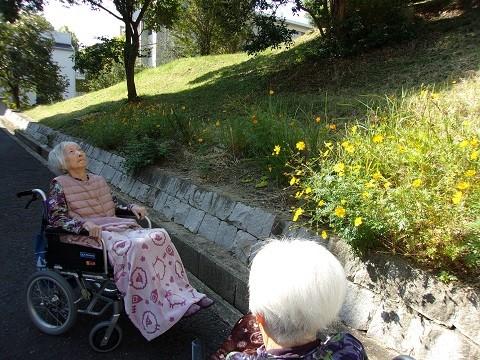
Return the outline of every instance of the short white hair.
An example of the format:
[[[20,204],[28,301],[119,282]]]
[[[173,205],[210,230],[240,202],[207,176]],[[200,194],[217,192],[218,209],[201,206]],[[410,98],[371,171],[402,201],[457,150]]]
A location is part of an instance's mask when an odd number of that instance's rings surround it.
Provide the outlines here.
[[[51,168],[59,172],[67,173],[65,161],[65,148],[69,145],[75,145],[80,146],[75,142],[65,141],[57,144],[50,152],[48,158],[48,162]]]
[[[285,346],[298,345],[330,324],[336,319],[344,301],[346,290],[346,280],[345,273],[341,264],[330,252],[321,245],[313,241],[298,239],[284,239],[280,240],[268,240],[266,245],[259,251],[253,260],[250,272],[249,283],[249,305],[251,312],[255,315],[262,315],[265,320],[265,329],[270,337],[279,344]]]

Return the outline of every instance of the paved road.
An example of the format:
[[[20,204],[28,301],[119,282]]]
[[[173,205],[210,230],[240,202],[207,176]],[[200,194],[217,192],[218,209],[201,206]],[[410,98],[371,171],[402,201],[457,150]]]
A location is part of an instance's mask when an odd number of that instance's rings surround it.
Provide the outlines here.
[[[124,338],[119,348],[112,353],[106,354],[98,354],[92,351],[88,344],[89,331],[101,319],[83,316],[79,316],[77,323],[68,333],[57,337],[45,335],[34,328],[25,310],[25,288],[28,277],[34,272],[32,235],[38,230],[40,221],[40,204],[33,204],[27,211],[23,208],[26,201],[15,198],[17,192],[38,187],[46,189],[53,174],[0,128],[0,302],[0,359],[66,359],[70,360],[81,359],[126,359],[187,360],[191,359],[191,341],[196,338],[202,339],[207,345],[207,352],[212,352],[228,334],[228,326],[213,310],[207,309],[192,317],[181,321],[166,333],[150,342],[145,340],[123,314],[119,323],[123,330]]]

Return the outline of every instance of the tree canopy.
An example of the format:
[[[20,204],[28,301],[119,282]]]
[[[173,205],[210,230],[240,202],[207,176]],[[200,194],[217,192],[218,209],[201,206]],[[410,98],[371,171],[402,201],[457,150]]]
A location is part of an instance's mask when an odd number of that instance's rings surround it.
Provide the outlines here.
[[[22,103],[22,96],[29,91],[36,91],[37,97],[40,101],[48,102],[60,99],[69,82],[61,75],[59,65],[52,60],[51,55],[54,43],[53,39],[49,33],[54,29],[44,18],[37,15],[26,15],[21,17],[14,23],[0,23],[0,84],[12,98],[16,107],[20,107]]]

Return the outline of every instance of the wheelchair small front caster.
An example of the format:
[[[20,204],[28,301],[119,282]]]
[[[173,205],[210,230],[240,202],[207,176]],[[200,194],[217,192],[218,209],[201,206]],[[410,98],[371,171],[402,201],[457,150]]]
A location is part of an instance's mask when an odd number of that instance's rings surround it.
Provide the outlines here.
[[[107,331],[109,330],[111,323],[110,321],[103,321],[94,326],[90,332],[89,339],[89,344],[95,351],[105,353],[113,350],[119,346],[122,340],[122,336],[123,336],[121,328],[117,325],[111,329],[111,333],[109,337]]]

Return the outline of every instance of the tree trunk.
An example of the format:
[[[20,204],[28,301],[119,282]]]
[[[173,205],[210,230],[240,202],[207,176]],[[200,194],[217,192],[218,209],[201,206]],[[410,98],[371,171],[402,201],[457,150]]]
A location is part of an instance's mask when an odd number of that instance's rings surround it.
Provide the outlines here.
[[[134,76],[135,64],[139,48],[139,40],[138,29],[129,21],[125,21],[125,32],[126,40],[125,38],[124,57],[124,62],[128,96],[128,101],[133,102],[138,100],[135,83]]]
[[[16,109],[20,109],[21,105],[20,94],[20,90],[18,85],[14,85],[10,87],[12,88],[11,89],[13,100],[15,104]]]

